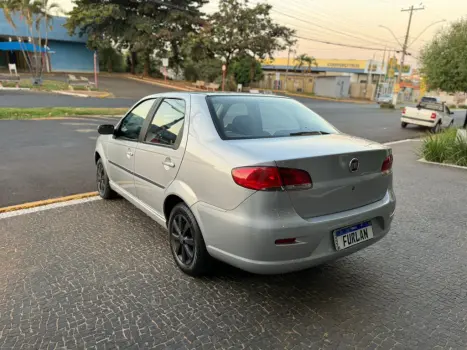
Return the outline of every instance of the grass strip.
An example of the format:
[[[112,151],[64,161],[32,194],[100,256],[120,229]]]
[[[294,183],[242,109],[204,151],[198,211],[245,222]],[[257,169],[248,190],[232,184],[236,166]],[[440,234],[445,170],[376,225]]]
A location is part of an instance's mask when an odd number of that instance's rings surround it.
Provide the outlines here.
[[[45,107],[43,108],[0,108],[0,120],[21,120],[41,118],[63,117],[80,116],[112,115],[122,115],[127,112],[127,108],[81,108],[59,107]]]

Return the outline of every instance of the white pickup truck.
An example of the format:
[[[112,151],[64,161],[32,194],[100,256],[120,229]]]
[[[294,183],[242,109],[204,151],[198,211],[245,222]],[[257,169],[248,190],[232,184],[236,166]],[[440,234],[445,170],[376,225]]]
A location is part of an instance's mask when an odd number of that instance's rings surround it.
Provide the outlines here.
[[[413,124],[430,128],[432,132],[436,133],[440,131],[442,127],[450,127],[454,124],[453,111],[452,113],[444,103],[424,102],[420,102],[416,107],[404,107],[402,110],[401,123],[401,127],[404,128],[409,124]]]

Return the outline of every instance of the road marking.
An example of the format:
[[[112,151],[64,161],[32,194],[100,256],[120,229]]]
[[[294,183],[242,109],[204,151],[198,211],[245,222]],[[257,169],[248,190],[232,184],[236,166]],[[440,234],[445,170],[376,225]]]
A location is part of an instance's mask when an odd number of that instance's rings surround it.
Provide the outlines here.
[[[97,131],[96,129],[77,129],[74,131],[84,133],[94,132],[98,132]]]
[[[0,214],[0,220],[17,216],[53,209],[70,206],[100,200],[103,198],[96,196],[90,197],[72,200],[45,205],[31,208],[18,210],[5,212]]]
[[[417,138],[415,139],[408,139],[395,141],[383,143],[383,145],[392,145],[401,143],[410,142],[419,142],[423,140],[418,138]]]
[[[418,158],[418,162],[420,162],[428,164],[436,165],[446,167],[450,167],[465,170],[467,170],[467,167],[463,166],[455,165],[454,164],[442,163],[428,161],[423,158],[419,159]]]
[[[60,123],[63,125],[80,126],[99,126],[99,124],[91,123],[75,123],[70,122],[66,123]]]
[[[66,202],[75,200],[84,199],[97,196],[97,192],[89,192],[67,196],[31,202],[0,208],[0,216],[4,213],[21,210],[44,206],[52,204]]]

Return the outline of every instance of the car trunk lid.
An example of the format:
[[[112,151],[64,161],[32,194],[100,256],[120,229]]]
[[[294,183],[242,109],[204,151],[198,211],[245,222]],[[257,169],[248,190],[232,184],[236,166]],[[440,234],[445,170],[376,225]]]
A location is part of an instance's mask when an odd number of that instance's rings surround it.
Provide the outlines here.
[[[349,210],[375,202],[384,197],[390,184],[390,176],[382,174],[381,169],[383,162],[390,153],[390,149],[369,141],[340,134],[331,135],[311,136],[302,136],[272,139],[248,140],[254,142],[242,142],[242,148],[246,148],[256,157],[264,158],[264,161],[274,160],[278,167],[306,170],[310,174],[313,184],[310,190],[294,190],[288,191],[293,207],[302,218],[310,218]],[[359,168],[355,168],[357,162]]]

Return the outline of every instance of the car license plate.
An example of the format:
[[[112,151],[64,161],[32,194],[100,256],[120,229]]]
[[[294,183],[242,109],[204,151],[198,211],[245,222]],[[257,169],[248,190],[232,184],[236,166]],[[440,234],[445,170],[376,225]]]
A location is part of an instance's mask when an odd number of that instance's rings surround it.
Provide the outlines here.
[[[343,250],[373,238],[373,232],[371,222],[367,220],[367,222],[360,223],[355,225],[339,229],[333,232],[336,250]]]

